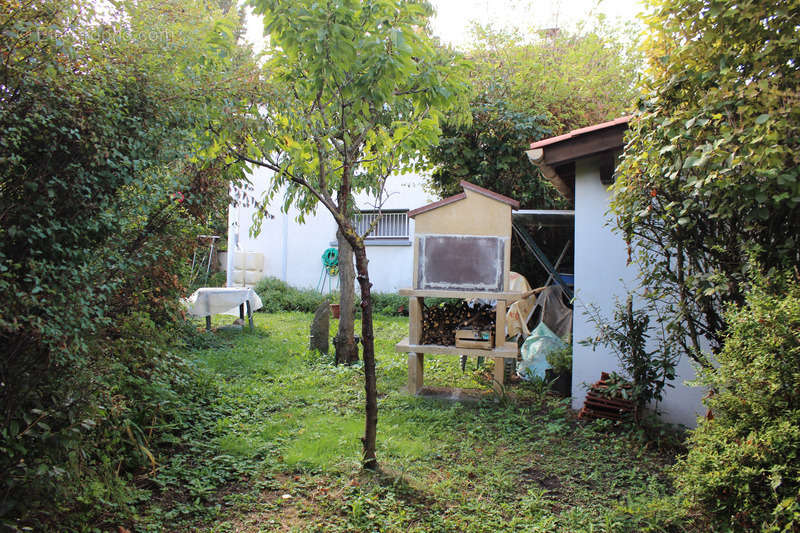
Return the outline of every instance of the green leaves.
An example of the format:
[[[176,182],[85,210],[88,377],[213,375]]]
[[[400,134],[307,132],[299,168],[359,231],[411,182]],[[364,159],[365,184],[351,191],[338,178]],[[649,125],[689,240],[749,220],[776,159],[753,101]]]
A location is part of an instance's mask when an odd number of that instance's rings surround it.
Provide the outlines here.
[[[328,209],[353,209],[340,201],[358,190],[378,191],[389,175],[414,165],[421,149],[436,142],[442,118],[446,112],[457,116],[463,110],[466,88],[460,64],[449,51],[435,50],[429,37],[420,29],[426,27],[429,10],[419,3],[397,0],[375,0],[365,3],[350,0],[328,3],[280,0],[261,0],[253,2],[257,12],[265,14],[265,31],[269,37],[268,61],[264,68],[265,77],[269,77],[268,90],[259,104],[268,120],[255,121],[251,143],[262,147],[260,154],[265,165],[277,172],[270,186],[273,193],[291,182],[305,186],[290,188],[284,204],[311,210],[323,198]]]
[[[531,141],[544,137],[549,133],[544,116],[513,110],[508,102],[492,94],[483,94],[472,99],[472,124],[462,125],[446,122],[443,127],[443,135],[438,144],[430,146],[426,151],[428,158],[435,167],[432,177],[433,186],[441,196],[448,196],[461,191],[460,180],[464,179],[516,199],[526,208],[544,208],[562,206],[563,200],[552,186],[536,174],[525,153]]]
[[[771,272],[768,277],[756,273],[752,278],[753,288],[748,294],[746,306],[729,308],[726,317],[729,326],[724,349],[716,356],[717,366],[702,373],[698,381],[714,393],[705,400],[714,418],[701,422],[690,438],[691,447],[687,457],[676,466],[677,484],[683,496],[704,506],[723,523],[748,524],[748,530],[774,529],[789,531],[797,527],[799,514],[787,512],[786,498],[795,500],[800,487],[796,473],[800,464],[800,432],[797,406],[800,371],[800,288],[794,275]]]
[[[714,350],[721,348],[725,322],[722,311],[725,301],[742,302],[748,249],[758,249],[758,260],[767,268],[798,265],[798,257],[785,244],[794,240],[800,217],[793,198],[797,196],[796,174],[800,161],[800,107],[792,103],[799,86],[794,65],[798,43],[796,28],[800,18],[797,1],[790,8],[783,2],[727,4],[697,0],[668,0],[653,2],[645,42],[650,67],[640,86],[644,92],[636,118],[630,124],[628,144],[619,172],[621,176],[615,187],[614,208],[628,241],[639,251],[647,282],[670,295],[678,326],[695,340],[686,344],[686,352],[698,353],[700,335],[689,331],[704,331]],[[729,290],[706,292],[702,280],[708,275],[719,275]],[[660,258],[674,257],[679,249],[680,265]]]
[[[755,120],[755,124],[759,125],[763,124],[769,120],[770,116],[768,113],[766,113],[759,115]]]
[[[11,350],[0,359],[2,424],[0,428],[0,471],[4,472],[4,502],[15,499],[21,506],[4,510],[3,521],[29,514],[56,512],[84,507],[74,501],[80,484],[94,485],[101,474],[117,486],[140,464],[123,441],[96,441],[97,432],[113,432],[98,411],[124,410],[128,401],[152,408],[145,425],[168,404],[148,401],[154,384],[143,378],[165,354],[146,350],[134,341],[141,332],[124,331],[123,325],[134,310],[150,313],[146,344],[157,338],[156,321],[161,328],[178,317],[178,302],[197,232],[208,213],[228,209],[228,181],[241,178],[236,168],[226,167],[206,132],[210,125],[222,132],[231,124],[230,102],[239,100],[250,80],[239,76],[249,53],[236,45],[236,14],[223,15],[213,6],[176,0],[121,2],[98,18],[91,5],[61,0],[19,4],[11,10],[18,39],[0,39],[0,52],[6,60],[0,79],[5,94],[0,111],[0,148],[0,236],[0,344]],[[30,413],[48,413],[39,421]],[[102,499],[87,499],[92,506]]]

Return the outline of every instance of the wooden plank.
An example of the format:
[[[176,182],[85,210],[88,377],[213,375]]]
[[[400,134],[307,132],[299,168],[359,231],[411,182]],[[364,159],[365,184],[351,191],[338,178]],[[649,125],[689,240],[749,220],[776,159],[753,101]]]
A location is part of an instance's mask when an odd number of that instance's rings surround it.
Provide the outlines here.
[[[506,302],[502,300],[498,300],[496,304],[495,334],[495,344],[496,348],[502,348],[505,346],[506,332],[505,319],[506,321]]]
[[[627,124],[622,124],[602,130],[578,136],[559,143],[544,147],[543,163],[552,167],[584,157],[591,156],[609,150],[621,150],[624,145],[624,133],[627,128]]]
[[[402,296],[429,298],[437,297],[441,298],[470,299],[502,300],[508,303],[516,301],[524,297],[524,293],[520,292],[505,291],[501,292],[485,291],[466,291],[434,290],[432,289],[424,290],[403,288],[397,292]]]
[[[490,357],[511,358],[516,360],[518,349],[515,343],[507,343],[501,348],[496,348],[491,350],[471,348],[459,348],[455,346],[434,345],[422,344],[410,344],[408,336],[395,345],[396,352],[405,352],[424,353],[444,355],[461,355]]]
[[[252,332],[254,329],[254,325],[252,309],[249,299],[246,302],[246,308],[250,329]]]

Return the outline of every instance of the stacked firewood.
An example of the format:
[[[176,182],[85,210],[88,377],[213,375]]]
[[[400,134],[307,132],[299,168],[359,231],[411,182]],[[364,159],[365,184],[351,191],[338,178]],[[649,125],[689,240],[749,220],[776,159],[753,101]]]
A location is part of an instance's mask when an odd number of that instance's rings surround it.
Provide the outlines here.
[[[449,346],[455,345],[455,333],[456,329],[468,328],[478,330],[493,330],[495,323],[495,311],[491,305],[474,303],[472,307],[465,301],[452,301],[430,306],[422,306],[422,327],[421,344],[435,344]]]

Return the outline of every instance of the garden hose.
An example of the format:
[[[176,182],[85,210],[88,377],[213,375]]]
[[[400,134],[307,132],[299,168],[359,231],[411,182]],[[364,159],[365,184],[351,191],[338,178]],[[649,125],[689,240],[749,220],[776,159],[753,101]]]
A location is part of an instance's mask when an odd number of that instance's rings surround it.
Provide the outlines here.
[[[322,262],[322,269],[317,286],[317,290],[321,293],[324,291],[326,280],[329,287],[329,293],[332,288],[332,278],[336,278],[339,272],[338,267],[338,249],[332,247],[325,250],[321,256]],[[338,277],[337,280],[337,288],[338,286]]]
[[[328,272],[329,276],[334,276],[338,274],[338,249],[332,247],[325,250],[322,255],[322,260],[323,266]]]

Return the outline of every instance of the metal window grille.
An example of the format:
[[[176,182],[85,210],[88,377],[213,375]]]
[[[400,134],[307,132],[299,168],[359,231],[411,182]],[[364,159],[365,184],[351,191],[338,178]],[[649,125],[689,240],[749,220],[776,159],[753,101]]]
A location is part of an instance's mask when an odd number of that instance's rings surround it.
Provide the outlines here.
[[[355,216],[355,228],[359,235],[363,235],[370,227],[379,216],[380,218],[366,239],[409,239],[409,232],[408,215],[407,211],[384,211],[379,212],[377,211],[363,211]]]

